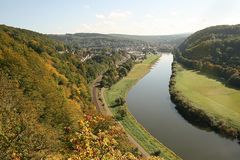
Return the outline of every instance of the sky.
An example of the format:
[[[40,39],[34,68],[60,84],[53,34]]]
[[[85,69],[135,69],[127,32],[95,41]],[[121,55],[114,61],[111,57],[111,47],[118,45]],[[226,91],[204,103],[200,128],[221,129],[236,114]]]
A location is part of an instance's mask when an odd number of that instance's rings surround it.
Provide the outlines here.
[[[210,26],[226,24],[240,24],[240,0],[0,0],[0,24],[33,30],[41,33],[50,34],[81,33],[79,32],[100,33],[115,33],[122,34],[145,35],[164,35],[184,33],[191,33]]]

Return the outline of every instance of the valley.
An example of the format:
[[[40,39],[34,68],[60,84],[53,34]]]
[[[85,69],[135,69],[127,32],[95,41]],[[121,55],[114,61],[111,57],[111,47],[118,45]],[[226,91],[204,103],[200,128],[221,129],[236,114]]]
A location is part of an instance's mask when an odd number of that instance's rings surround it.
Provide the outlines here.
[[[29,30],[0,25],[0,112],[0,159],[24,159],[113,159],[184,160],[210,160],[214,159],[223,160],[237,160],[239,156],[240,120],[240,95],[239,88],[240,80],[239,55],[240,25],[215,26],[204,29],[192,34],[183,34],[156,36],[148,36],[117,34],[80,33],[59,35],[38,33]]]

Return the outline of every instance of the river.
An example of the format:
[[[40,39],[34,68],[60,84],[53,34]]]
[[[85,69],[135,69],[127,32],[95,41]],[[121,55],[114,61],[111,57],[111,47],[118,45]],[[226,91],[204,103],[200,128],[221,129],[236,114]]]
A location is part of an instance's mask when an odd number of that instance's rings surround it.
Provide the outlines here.
[[[149,73],[132,88],[128,94],[127,103],[130,111],[138,121],[147,130],[156,138],[161,142],[168,147],[185,160],[240,160],[240,145],[235,141],[224,138],[213,132],[200,129],[187,121],[178,113],[170,99],[169,90],[168,86],[171,74],[171,64],[173,60],[172,54],[163,54],[158,62],[153,66]]]

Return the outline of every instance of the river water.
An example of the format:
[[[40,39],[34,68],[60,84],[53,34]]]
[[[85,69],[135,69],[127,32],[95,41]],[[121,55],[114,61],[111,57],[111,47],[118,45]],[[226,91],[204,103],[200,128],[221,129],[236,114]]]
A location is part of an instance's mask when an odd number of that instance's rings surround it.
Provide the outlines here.
[[[175,106],[170,99],[169,90],[168,86],[171,74],[171,64],[173,60],[172,54],[163,54],[158,62],[153,66],[149,73],[134,86],[130,91],[127,98],[127,102],[130,111],[138,121],[141,124],[156,138],[165,145],[185,160],[240,160],[240,146],[237,142],[222,137],[215,133],[197,128],[181,117],[181,115],[176,111]],[[189,82],[193,84],[197,82]]]

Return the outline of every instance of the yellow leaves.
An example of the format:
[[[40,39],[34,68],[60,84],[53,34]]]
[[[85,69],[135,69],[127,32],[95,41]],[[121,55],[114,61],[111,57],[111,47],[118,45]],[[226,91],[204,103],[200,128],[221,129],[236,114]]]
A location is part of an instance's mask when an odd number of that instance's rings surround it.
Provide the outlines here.
[[[60,160],[64,159],[64,156],[62,154],[58,153],[52,153],[54,154],[46,155],[48,156],[44,159],[49,160]]]
[[[129,160],[138,160],[138,158],[137,158],[131,153],[128,152],[124,154],[121,159],[124,160],[124,159]]]
[[[103,144],[104,146],[108,146],[110,142],[108,138],[104,137],[106,138],[103,138]]]
[[[148,160],[164,160],[164,158],[153,156],[147,159]]]
[[[73,135],[73,138],[70,138],[69,141],[75,147],[73,147],[76,152],[76,157],[71,157],[70,159],[87,159],[99,160],[101,156],[102,157],[101,159],[111,160],[111,159],[115,160],[116,159],[121,159],[121,157],[128,157],[132,154],[122,154],[121,151],[116,148],[118,144],[116,140],[115,139],[118,135],[118,134],[117,130],[121,130],[120,128],[116,127],[110,127],[110,130],[103,130],[99,129],[96,134],[95,132],[97,132],[93,130],[94,126],[104,122],[106,120],[101,116],[95,116],[85,115],[83,120],[79,121],[80,130]]]
[[[80,128],[79,131],[74,134],[72,138],[69,139],[69,141],[73,146],[75,155],[69,158],[68,160],[136,160],[140,158],[135,157],[132,153],[126,152],[121,152],[118,148],[118,143],[116,139],[119,139],[119,136],[123,136],[124,133],[122,128],[120,126],[111,124],[108,129],[98,129],[97,133],[93,128],[100,123],[105,123],[106,119],[104,118],[106,117],[98,116],[85,115],[83,120],[80,120],[79,123]],[[156,157],[152,157],[147,160],[163,160],[161,159]]]
[[[83,126],[84,124],[84,120],[80,120],[79,123],[80,126]]]
[[[67,82],[68,80],[65,76],[57,71],[57,69],[52,66],[52,62],[48,62],[50,63],[45,63],[45,67],[49,72],[53,73],[57,76],[61,78],[64,82]]]
[[[111,139],[112,142],[110,142],[114,145],[118,145],[117,141],[115,139]]]

